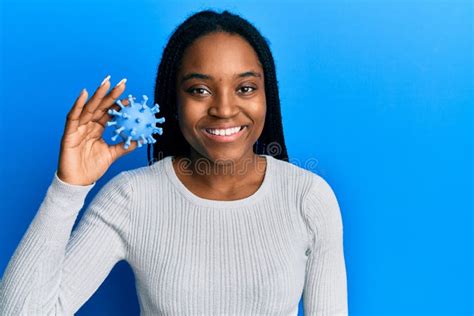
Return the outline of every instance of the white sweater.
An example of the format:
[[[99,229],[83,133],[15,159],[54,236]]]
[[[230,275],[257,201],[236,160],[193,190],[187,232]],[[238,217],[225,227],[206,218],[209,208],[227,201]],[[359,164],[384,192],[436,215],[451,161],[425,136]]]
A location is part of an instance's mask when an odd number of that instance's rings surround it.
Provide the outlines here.
[[[215,315],[297,315],[299,300],[303,294],[304,315],[346,315],[348,310],[345,260],[343,250],[343,224],[339,206],[333,190],[323,178],[310,171],[268,155],[262,155],[268,160],[263,183],[253,195],[239,200],[223,201],[204,199],[190,192],[175,174],[170,155],[152,165],[122,172],[104,185],[89,205],[75,230],[71,231],[88,193],[96,183],[86,186],[72,185],[61,181],[55,174],[44,200],[9,263],[0,284],[0,315],[72,315],[93,295],[117,262],[125,260],[130,264],[135,277],[141,315],[185,315],[192,314]]]

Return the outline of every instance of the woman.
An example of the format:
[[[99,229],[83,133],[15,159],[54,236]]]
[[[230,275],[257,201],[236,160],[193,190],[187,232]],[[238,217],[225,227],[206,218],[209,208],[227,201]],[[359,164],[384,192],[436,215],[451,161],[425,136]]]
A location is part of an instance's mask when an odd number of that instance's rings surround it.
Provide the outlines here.
[[[68,114],[56,173],[38,212],[10,261],[0,287],[0,315],[73,314],[91,297],[118,261],[127,260],[135,275],[141,313],[145,315],[170,314],[297,315],[299,299],[303,296],[305,315],[347,315],[347,295],[342,220],[337,200],[328,183],[318,175],[289,163],[283,136],[277,83],[273,58],[266,41],[250,23],[238,16],[225,11],[221,13],[206,10],[192,15],[174,31],[164,51],[156,80],[155,101],[160,104],[160,116],[166,117],[163,134],[153,146],[148,145],[149,165],[120,173],[104,186],[89,205],[77,227],[71,234],[72,227],[89,191],[115,160],[138,147],[135,141],[126,151],[121,144],[109,146],[102,139],[104,125],[110,118],[107,111],[125,90],[126,78],[110,90],[110,77],[106,78],[87,102],[87,92],[83,91]]]

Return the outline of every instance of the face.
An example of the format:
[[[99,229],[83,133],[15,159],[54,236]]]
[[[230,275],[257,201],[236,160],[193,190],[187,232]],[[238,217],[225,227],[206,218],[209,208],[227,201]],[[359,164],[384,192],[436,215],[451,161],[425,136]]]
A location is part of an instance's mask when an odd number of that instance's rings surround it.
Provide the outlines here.
[[[206,35],[196,40],[184,53],[181,66],[177,74],[177,100],[179,125],[184,137],[192,147],[192,155],[205,157],[211,161],[222,160],[230,160],[237,161],[244,158],[251,158],[254,154],[252,148],[262,132],[265,120],[266,106],[263,69],[253,48],[241,36],[220,32]]]

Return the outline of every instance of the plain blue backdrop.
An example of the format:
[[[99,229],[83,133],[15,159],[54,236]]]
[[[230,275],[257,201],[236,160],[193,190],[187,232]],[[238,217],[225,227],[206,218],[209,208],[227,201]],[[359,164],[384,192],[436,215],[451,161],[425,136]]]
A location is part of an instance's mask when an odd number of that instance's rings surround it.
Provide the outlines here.
[[[172,30],[189,15],[204,8],[228,9],[250,20],[269,41],[275,60],[280,92],[284,129],[290,158],[297,164],[310,160],[314,164],[308,167],[328,180],[338,197],[344,222],[344,239],[350,315],[469,315],[473,314],[473,125],[473,6],[471,1],[237,1],[126,1],[46,1],[1,1],[0,136],[1,207],[0,218],[0,271],[2,275],[10,258],[41,203],[56,169],[65,117],[82,87],[92,92],[107,74],[111,74],[113,85],[124,76],[128,78],[126,93],[153,95],[154,81],[162,51]],[[77,315],[133,315],[139,312],[132,270],[125,262],[120,262],[92,298],[83,307]],[[121,171],[146,165],[146,150],[144,146],[117,161],[87,196],[86,206],[105,182]]]

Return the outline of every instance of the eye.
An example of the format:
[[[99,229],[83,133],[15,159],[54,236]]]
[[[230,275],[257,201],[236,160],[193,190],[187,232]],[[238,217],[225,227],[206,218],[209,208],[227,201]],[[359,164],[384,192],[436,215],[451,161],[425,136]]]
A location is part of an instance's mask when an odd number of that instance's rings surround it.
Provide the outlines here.
[[[244,91],[244,94],[247,94],[252,92],[256,90],[257,90],[257,89],[251,86],[244,86],[242,87],[238,90],[246,89],[246,91]],[[251,91],[247,90],[249,89],[253,89]]]
[[[202,88],[191,88],[186,91],[190,93],[190,94],[196,94],[196,93],[194,93],[194,91],[199,91],[199,93],[197,93],[198,95],[205,95],[201,92],[205,91],[209,92],[206,89]]]

